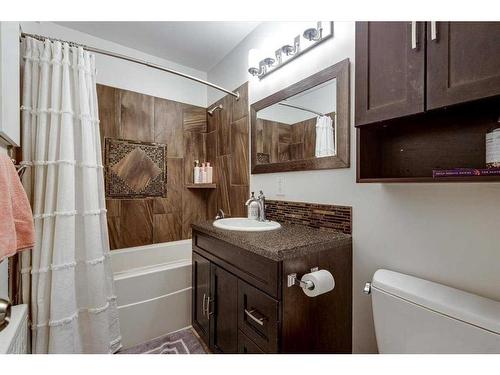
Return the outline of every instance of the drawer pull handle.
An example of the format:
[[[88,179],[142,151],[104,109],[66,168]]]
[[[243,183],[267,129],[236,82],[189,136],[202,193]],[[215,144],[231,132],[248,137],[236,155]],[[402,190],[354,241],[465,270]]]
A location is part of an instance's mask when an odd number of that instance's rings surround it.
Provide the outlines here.
[[[258,324],[262,326],[264,325],[264,322],[265,318],[258,318],[252,314],[256,311],[253,309],[249,311],[246,309],[244,310],[246,315]]]

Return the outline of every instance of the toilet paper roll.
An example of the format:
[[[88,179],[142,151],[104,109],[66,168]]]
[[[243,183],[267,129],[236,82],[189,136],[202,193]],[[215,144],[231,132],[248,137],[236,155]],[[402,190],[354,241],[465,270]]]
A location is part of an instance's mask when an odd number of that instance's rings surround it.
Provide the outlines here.
[[[310,297],[314,297],[325,293],[330,291],[334,289],[335,285],[335,281],[333,275],[329,271],[325,270],[319,270],[314,272],[306,274],[302,276],[301,281],[305,282],[310,281],[314,284],[314,289],[310,290],[306,288],[302,288],[305,294]]]

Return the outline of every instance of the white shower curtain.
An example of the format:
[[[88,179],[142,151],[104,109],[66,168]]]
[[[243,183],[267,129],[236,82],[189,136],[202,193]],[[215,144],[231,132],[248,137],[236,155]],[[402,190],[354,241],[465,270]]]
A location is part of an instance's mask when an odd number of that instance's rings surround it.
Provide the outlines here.
[[[36,244],[31,253],[23,254],[23,300],[31,302],[32,338],[32,353],[115,353],[121,346],[119,323],[110,264],[98,115],[94,56],[80,48],[72,47],[65,43],[35,40],[27,37],[22,47],[24,58],[22,104],[22,142],[23,162],[30,167],[24,177],[24,185],[31,200],[35,222]]]
[[[335,143],[334,134],[333,121],[330,116],[318,116],[316,124],[316,138],[315,157],[335,156]]]

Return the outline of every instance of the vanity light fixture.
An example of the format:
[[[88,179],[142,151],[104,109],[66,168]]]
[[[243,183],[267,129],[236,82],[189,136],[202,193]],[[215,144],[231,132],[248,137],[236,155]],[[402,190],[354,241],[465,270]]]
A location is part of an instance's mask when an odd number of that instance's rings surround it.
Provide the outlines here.
[[[308,28],[303,31],[302,35],[296,35],[293,40],[293,44],[285,44],[278,48],[274,52],[274,57],[271,52],[267,51],[263,53],[256,49],[250,49],[248,61],[249,66],[248,71],[251,75],[262,79],[269,74],[280,68],[284,65],[318,45],[329,38],[333,37],[333,22],[330,21],[326,22],[318,21],[315,28]],[[301,49],[301,43],[302,37],[305,40]],[[268,44],[267,49],[270,49]]]
[[[321,22],[318,22],[317,28],[310,28],[306,29],[303,33],[303,37],[309,41],[317,41],[321,40],[322,36],[322,32],[323,30],[321,26]]]

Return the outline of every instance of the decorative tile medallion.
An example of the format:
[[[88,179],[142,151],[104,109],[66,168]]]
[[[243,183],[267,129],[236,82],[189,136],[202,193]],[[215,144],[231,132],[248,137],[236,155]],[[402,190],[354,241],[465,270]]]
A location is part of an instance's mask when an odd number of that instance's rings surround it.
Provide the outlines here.
[[[166,181],[167,177],[166,162],[166,145],[160,144],[108,138],[105,138],[105,146],[106,198],[135,198],[162,197],[166,196]]]
[[[346,206],[329,205],[298,202],[284,201],[266,200],[266,219],[273,220],[284,223],[305,225],[311,227],[321,229],[339,230],[347,234],[352,234],[352,207]]]

